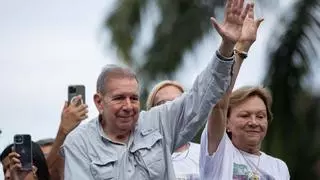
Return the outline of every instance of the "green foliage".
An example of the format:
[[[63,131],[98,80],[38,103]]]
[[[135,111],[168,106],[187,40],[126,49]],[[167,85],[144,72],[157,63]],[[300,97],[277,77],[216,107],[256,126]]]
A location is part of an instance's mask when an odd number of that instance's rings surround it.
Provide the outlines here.
[[[165,74],[165,75],[169,75],[175,71],[182,61],[182,56],[184,52],[191,49],[211,28],[209,17],[213,15],[213,7],[222,5],[223,1],[215,1],[210,4],[204,4],[202,0],[159,0],[156,2],[161,13],[161,22],[156,26],[153,43],[146,51],[146,55],[145,63],[136,69],[139,72],[143,75],[145,83],[148,84],[155,78]],[[117,48],[119,53],[125,62],[130,65],[135,64],[136,66],[138,60],[132,56],[131,50],[137,36],[141,22],[141,11],[146,8],[148,8],[148,1],[144,0],[119,0],[114,11],[111,14],[105,21],[105,26],[111,29],[112,37],[112,42]]]
[[[316,129],[320,116],[315,113],[315,107],[319,107],[319,101],[310,103],[313,98],[307,88],[304,88],[303,79],[310,74],[310,65],[313,59],[318,59],[319,57],[313,45],[320,42],[316,37],[320,36],[314,33],[320,28],[320,26],[315,9],[320,9],[318,0],[305,0],[300,2],[295,6],[296,12],[295,16],[290,22],[282,21],[286,23],[286,31],[278,36],[273,36],[270,43],[272,47],[276,44],[277,48],[271,48],[269,57],[270,61],[269,72],[265,81],[272,92],[274,101],[272,109],[274,116],[274,120],[269,128],[267,136],[264,141],[264,149],[272,155],[276,155],[285,161],[288,165],[291,172],[292,179],[315,179],[315,175],[312,169],[315,162],[320,156],[319,151],[316,146]],[[277,29],[274,35],[279,34]]]
[[[110,28],[112,35],[112,42],[117,46],[119,54],[123,57],[124,62],[131,65],[135,62],[132,61],[131,50],[136,36],[139,31],[141,20],[140,11],[146,4],[146,0],[118,0],[115,11],[112,14],[105,22],[106,27]]]
[[[320,27],[319,13],[320,5],[319,0],[298,0],[294,8],[284,14],[282,20],[275,26],[276,30],[270,38],[269,47],[269,70],[266,77],[265,82],[273,93],[274,103],[272,109],[274,116],[274,120],[269,127],[268,133],[264,141],[263,147],[266,152],[282,159],[287,163],[292,179],[316,179],[313,166],[320,156],[319,139],[317,132],[320,125],[319,121],[320,100],[315,98],[305,86],[304,80],[310,75],[310,67],[319,57],[315,48],[320,42],[320,37],[319,33]],[[144,63],[132,56],[132,48],[140,31],[143,12],[151,1],[143,0],[118,0],[115,9],[105,21],[105,27],[110,29],[112,36],[112,43],[116,47],[124,62],[134,67],[142,76],[143,90],[142,97],[146,98],[148,93],[147,89],[152,81],[160,77],[174,73],[181,64],[184,52],[191,49],[211,28],[209,17],[213,15],[215,7],[221,7],[224,1],[188,0],[159,0],[155,1],[161,14],[161,19],[155,30],[152,43],[146,51]],[[281,31],[281,24],[285,26],[285,32]],[[199,141],[200,133],[194,140]],[[263,1],[267,4],[271,1]],[[204,4],[208,1],[212,4]],[[287,16],[293,18],[288,20]]]

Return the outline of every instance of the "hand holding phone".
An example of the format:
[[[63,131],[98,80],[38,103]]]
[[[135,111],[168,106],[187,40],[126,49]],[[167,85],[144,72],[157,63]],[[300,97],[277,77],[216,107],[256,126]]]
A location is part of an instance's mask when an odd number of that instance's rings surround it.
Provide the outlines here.
[[[68,134],[75,128],[80,124],[80,122],[88,117],[87,115],[88,111],[88,107],[85,103],[85,86],[81,85],[70,85],[68,88],[68,102],[66,102],[63,108],[61,116],[61,120],[59,128],[59,131],[63,133],[64,137]],[[80,95],[81,99],[79,100]]]
[[[68,102],[69,104],[74,103],[78,106],[82,104],[85,104],[85,86],[83,85],[72,85],[68,86]],[[79,102],[79,99],[76,97],[79,97],[77,96],[81,95],[81,98]]]

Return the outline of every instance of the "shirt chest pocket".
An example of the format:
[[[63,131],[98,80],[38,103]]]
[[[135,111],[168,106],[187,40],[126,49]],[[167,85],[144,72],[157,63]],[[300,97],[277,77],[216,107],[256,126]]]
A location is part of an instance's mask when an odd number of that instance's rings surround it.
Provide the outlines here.
[[[96,157],[92,158],[92,161],[90,165],[90,170],[93,177],[97,180],[111,180],[115,179],[115,176],[114,165],[116,161],[116,159],[108,157]]]
[[[141,137],[138,138],[137,144],[134,145],[130,151],[134,154],[136,163],[136,167],[137,171],[141,174],[144,174],[144,176],[149,176],[149,179],[163,179],[163,177],[165,169],[165,165],[163,147],[162,141],[163,137],[158,130],[149,130],[147,131],[142,131],[141,133]]]

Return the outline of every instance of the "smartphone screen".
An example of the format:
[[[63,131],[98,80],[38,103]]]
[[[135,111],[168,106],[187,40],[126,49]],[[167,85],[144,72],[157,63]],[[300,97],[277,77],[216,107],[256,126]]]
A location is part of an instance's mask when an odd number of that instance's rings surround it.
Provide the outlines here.
[[[22,167],[22,170],[32,170],[32,145],[31,136],[27,134],[18,134],[14,136],[14,146],[15,152],[19,154]]]
[[[68,87],[68,100],[69,104],[74,101],[76,96],[81,95],[82,97],[81,101],[75,102],[78,104],[76,105],[85,104],[85,86],[83,85],[71,85],[69,86]]]

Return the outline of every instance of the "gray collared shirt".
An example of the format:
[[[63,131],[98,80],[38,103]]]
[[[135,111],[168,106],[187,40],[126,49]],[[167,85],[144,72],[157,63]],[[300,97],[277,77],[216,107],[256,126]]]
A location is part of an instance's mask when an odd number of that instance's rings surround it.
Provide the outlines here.
[[[173,101],[164,104],[147,111],[142,111],[139,116],[135,129],[132,133],[127,144],[121,144],[113,142],[106,137],[99,122],[98,118],[92,119],[89,123],[81,125],[71,132],[67,137],[62,148],[65,158],[65,180],[107,180],[111,179],[124,180],[174,180],[175,178],[171,157],[174,150],[192,139],[200,128],[206,123],[207,117],[212,107],[222,96],[226,91],[230,84],[232,68],[234,61],[224,61],[220,59],[215,55],[212,61],[202,73],[198,76],[193,85],[192,89]]]

